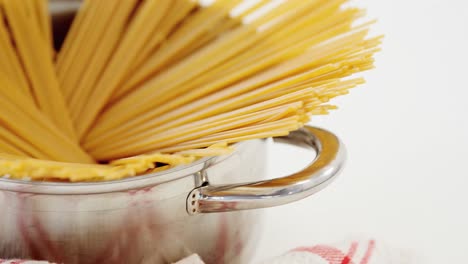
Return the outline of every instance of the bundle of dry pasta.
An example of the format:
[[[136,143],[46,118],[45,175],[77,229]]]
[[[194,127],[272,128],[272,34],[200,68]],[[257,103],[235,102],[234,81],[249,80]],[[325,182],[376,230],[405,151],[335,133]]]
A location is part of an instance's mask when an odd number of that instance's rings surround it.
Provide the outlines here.
[[[348,0],[219,0],[211,1],[179,0],[84,0],[59,51],[53,51],[51,23],[46,0],[32,0],[20,1],[0,0],[0,102],[5,106],[0,109],[0,174],[19,179],[80,181],[113,180],[189,163],[202,156],[219,155],[232,151],[230,144],[246,140],[286,135],[309,121],[312,115],[325,114],[334,107],[327,102],[363,82],[363,78],[352,78],[352,74],[373,68],[373,54],[379,50],[380,37],[367,38],[371,22],[356,25],[356,21],[364,15],[363,10],[343,6]],[[155,164],[168,164],[157,168]]]

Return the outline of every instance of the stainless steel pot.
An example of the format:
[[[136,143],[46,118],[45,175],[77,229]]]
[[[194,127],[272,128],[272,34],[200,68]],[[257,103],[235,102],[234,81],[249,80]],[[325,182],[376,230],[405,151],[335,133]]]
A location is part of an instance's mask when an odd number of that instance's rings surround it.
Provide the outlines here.
[[[342,169],[345,153],[343,146],[333,134],[322,129],[307,127],[278,140],[315,149],[317,154],[310,165],[300,172],[283,178],[260,181],[265,175],[266,140],[255,140],[237,144],[235,152],[227,156],[203,159],[188,166],[182,166],[164,172],[116,181],[95,183],[73,183],[30,182],[0,179],[0,258],[29,258],[46,260],[69,264],[106,263],[170,263],[196,252],[208,263],[247,263],[259,235],[259,210],[242,210],[268,207],[296,201],[312,194],[325,187]],[[252,182],[238,184],[228,184],[246,179]]]
[[[304,146],[315,149],[317,153],[310,166],[298,173],[279,179],[261,181],[265,176],[266,140],[256,140],[237,144],[235,152],[227,156],[203,159],[188,166],[183,166],[163,172],[118,181],[95,183],[61,183],[16,181],[0,178],[0,258],[29,258],[46,260],[69,264],[106,263],[166,263],[176,261],[192,253],[197,253],[208,263],[247,263],[259,235],[261,211],[257,210],[242,210],[268,207],[292,202],[312,194],[325,187],[338,173],[342,168],[345,154],[343,146],[332,133],[319,129],[308,127],[293,133],[288,137],[279,139],[298,146]],[[56,45],[59,45],[80,2],[75,0],[52,0]]]

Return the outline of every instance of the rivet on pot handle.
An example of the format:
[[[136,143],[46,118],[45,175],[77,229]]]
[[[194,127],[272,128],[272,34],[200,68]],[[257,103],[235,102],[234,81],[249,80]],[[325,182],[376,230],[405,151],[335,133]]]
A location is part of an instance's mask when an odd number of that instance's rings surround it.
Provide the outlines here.
[[[212,185],[203,186],[195,189],[190,193],[187,199],[187,210],[189,214],[193,214],[215,212],[222,212],[269,207],[285,204],[302,199],[321,190],[329,184],[339,173],[343,169],[346,153],[344,146],[336,136],[330,132],[322,129],[306,126],[305,128],[292,132],[288,137],[277,138],[294,145],[306,145],[315,149],[317,154],[312,162],[308,167],[297,173],[285,177],[269,180],[241,184],[212,186]]]

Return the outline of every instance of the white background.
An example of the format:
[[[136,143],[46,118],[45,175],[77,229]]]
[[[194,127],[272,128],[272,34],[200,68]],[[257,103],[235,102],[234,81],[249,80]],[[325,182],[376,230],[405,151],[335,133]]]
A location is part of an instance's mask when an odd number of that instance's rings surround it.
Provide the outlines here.
[[[419,258],[415,263],[465,263],[468,250],[468,167],[468,87],[467,83],[468,67],[468,2],[463,0],[441,1],[370,0],[353,2],[368,10],[368,16],[379,20],[374,30],[385,34],[383,50],[376,58],[377,69],[364,73],[368,83],[354,90],[348,95],[336,101],[341,108],[328,116],[315,119],[311,124],[326,128],[336,133],[347,145],[349,157],[345,171],[329,188],[305,200],[288,205],[265,210],[266,216],[264,231],[258,250],[256,260],[275,255],[300,245],[312,245],[318,242],[338,241],[353,236],[374,237],[394,248],[406,248]],[[272,155],[270,168],[276,175],[285,173],[304,164],[300,162],[304,154],[291,152]]]

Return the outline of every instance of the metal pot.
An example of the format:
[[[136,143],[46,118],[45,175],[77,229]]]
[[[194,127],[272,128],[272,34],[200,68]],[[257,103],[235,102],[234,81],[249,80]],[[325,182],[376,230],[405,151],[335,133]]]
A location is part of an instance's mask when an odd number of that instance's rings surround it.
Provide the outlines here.
[[[260,181],[265,178],[267,140],[256,140],[236,144],[236,151],[228,156],[203,159],[188,166],[182,166],[166,171],[118,181],[94,183],[63,183],[18,181],[0,178],[0,258],[27,258],[47,260],[65,264],[110,263],[168,263],[176,261],[192,253],[197,253],[208,263],[247,263],[259,235],[261,210],[242,210],[268,207],[287,203],[301,199],[325,187],[342,169],[344,158],[344,148],[337,138],[329,132],[315,128],[308,127],[279,139],[298,146],[314,148],[317,154],[312,164],[301,172],[279,179]],[[79,3],[77,0],[53,0],[51,5],[54,21],[55,46],[59,47]]]
[[[283,178],[260,181],[264,177],[267,140],[255,140],[237,144],[235,152],[227,156],[203,159],[187,166],[182,166],[163,172],[111,182],[79,183],[26,182],[0,178],[0,207],[2,211],[0,222],[0,258],[29,258],[46,260],[69,264],[106,263],[170,263],[196,252],[208,263],[247,263],[259,235],[259,210],[242,210],[268,207],[296,201],[312,194],[325,187],[338,173],[342,168],[345,154],[343,146],[333,134],[322,129],[307,127],[284,138],[278,138],[294,145],[314,148],[317,154],[310,165],[300,172]],[[254,182],[239,184],[227,184],[246,179]]]

